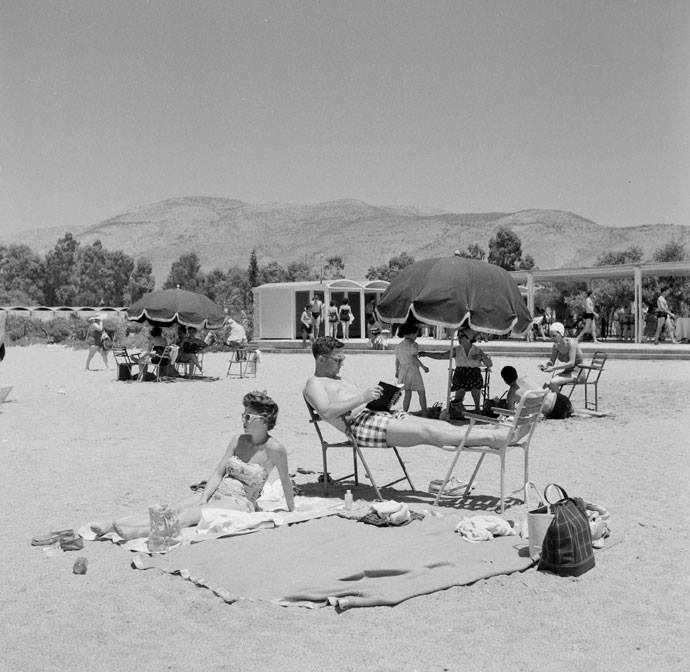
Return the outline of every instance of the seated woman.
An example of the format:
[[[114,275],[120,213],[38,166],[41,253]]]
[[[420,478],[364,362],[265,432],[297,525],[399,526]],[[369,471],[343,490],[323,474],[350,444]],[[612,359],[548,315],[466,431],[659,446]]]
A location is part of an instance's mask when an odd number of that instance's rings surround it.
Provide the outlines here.
[[[170,361],[161,361],[161,356],[168,344],[165,336],[163,336],[161,327],[155,326],[151,328],[146,351],[141,354],[138,359],[140,369],[139,380],[143,379],[147,371],[148,364],[157,364],[160,362],[162,367],[168,365]]]
[[[186,497],[175,505],[181,527],[190,527],[199,524],[203,508],[223,508],[251,513],[258,510],[257,501],[270,474],[275,467],[280,478],[288,510],[294,512],[293,486],[288,471],[287,454],[284,445],[268,433],[276,424],[278,409],[277,403],[264,392],[255,391],[244,395],[242,419],[244,431],[231,439],[223,457],[207,481],[203,492]],[[148,536],[150,532],[148,515],[134,515],[111,523],[90,525],[92,530],[99,535],[114,531],[125,540]]]
[[[202,367],[197,352],[206,347],[206,343],[196,337],[196,329],[193,327],[186,328],[180,324],[178,331],[178,339],[179,351],[176,362],[188,365],[191,370],[191,374],[193,377],[195,368],[202,372]]]
[[[553,373],[551,380],[546,384],[552,392],[559,392],[562,385],[579,381],[583,374],[578,368],[583,362],[583,355],[577,337],[565,337],[565,328],[562,323],[554,322],[549,328],[549,335],[554,342],[550,358],[546,365],[539,365],[540,370]],[[564,363],[558,366],[556,362]]]

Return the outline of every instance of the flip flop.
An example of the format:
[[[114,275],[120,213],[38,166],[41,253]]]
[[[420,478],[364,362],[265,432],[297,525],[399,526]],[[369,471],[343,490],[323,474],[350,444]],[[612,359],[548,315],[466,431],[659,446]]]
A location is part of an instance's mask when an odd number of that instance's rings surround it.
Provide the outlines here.
[[[66,529],[51,532],[46,535],[33,537],[31,541],[31,546],[46,546],[55,544],[59,542],[64,538],[75,538],[75,533],[74,529]]]

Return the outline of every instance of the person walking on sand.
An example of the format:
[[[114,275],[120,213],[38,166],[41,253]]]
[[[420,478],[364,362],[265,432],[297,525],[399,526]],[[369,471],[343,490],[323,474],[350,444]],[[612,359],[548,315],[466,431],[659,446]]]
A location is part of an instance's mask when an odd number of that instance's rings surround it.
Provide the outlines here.
[[[413,390],[417,392],[422,412],[426,415],[427,409],[427,403],[424,382],[420,372],[420,368],[428,373],[430,369],[420,362],[418,355],[419,349],[415,341],[418,335],[418,327],[415,325],[403,324],[397,332],[402,338],[395,350],[395,376],[399,383],[403,385],[403,411],[409,411],[410,404]]]
[[[660,338],[665,326],[673,319],[675,318],[675,314],[670,311],[667,301],[667,297],[670,290],[668,287],[662,287],[656,303],[656,314],[657,320],[656,329],[654,337],[654,344],[658,346]],[[676,343],[675,335],[671,329],[669,333],[672,343]]]
[[[591,334],[594,343],[599,343],[596,331],[596,320],[599,316],[595,309],[594,302],[592,298],[592,290],[588,290],[586,294],[585,305],[585,309],[583,315],[584,325],[580,333],[577,337],[577,341],[581,341],[586,334]]]
[[[99,352],[103,360],[106,369],[109,369],[108,354],[112,342],[107,332],[105,330],[101,316],[89,317],[89,325],[87,331],[87,340],[89,344],[89,349],[85,366],[85,370],[90,371],[90,363],[96,352]]]

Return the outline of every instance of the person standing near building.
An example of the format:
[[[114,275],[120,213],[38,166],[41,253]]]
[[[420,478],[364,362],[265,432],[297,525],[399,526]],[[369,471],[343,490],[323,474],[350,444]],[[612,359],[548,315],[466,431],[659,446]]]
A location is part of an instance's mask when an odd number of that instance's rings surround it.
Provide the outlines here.
[[[312,322],[312,333],[314,339],[320,336],[320,326],[322,321],[323,303],[319,294],[314,294],[310,304],[311,308]]]
[[[314,341],[313,334],[313,322],[310,305],[306,305],[300,317],[302,338],[303,342],[303,348],[307,348],[307,339],[310,343]]]
[[[577,337],[577,341],[581,341],[584,335],[588,333],[592,335],[592,339],[594,343],[598,343],[596,328],[596,320],[599,316],[595,309],[594,301],[592,297],[592,290],[588,290],[586,294],[585,304],[585,308],[583,316],[584,321],[584,325],[580,333]]]
[[[342,330],[342,334],[343,340],[349,340],[349,331],[352,315],[348,297],[344,297],[338,311]]]
[[[328,336],[335,338],[337,337],[337,331],[339,319],[339,313],[338,308],[332,299],[327,310],[328,322]]]

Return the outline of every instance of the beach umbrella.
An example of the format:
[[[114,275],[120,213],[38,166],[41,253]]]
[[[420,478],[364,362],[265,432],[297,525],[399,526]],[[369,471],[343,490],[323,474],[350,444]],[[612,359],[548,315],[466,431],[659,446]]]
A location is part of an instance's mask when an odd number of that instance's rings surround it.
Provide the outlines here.
[[[377,312],[383,321],[391,323],[419,322],[452,329],[449,364],[448,402],[450,398],[450,384],[452,373],[452,355],[455,330],[462,326],[468,326],[478,332],[493,334],[524,333],[530,328],[532,319],[515,281],[510,274],[499,266],[481,261],[453,256],[421,260],[406,267],[396,276],[378,301]]]
[[[485,262],[454,256],[421,260],[406,267],[396,276],[378,301],[377,310],[382,320],[392,323],[403,323],[409,320],[454,329],[464,326],[469,326],[476,331],[494,334],[523,333],[530,327],[532,319],[515,281],[510,274],[499,266]]]
[[[146,322],[153,326],[167,327],[177,324],[189,327],[212,329],[219,328],[223,325],[226,316],[223,309],[206,296],[198,293],[177,288],[155,291],[144,295],[127,309],[128,319],[137,322]]]

